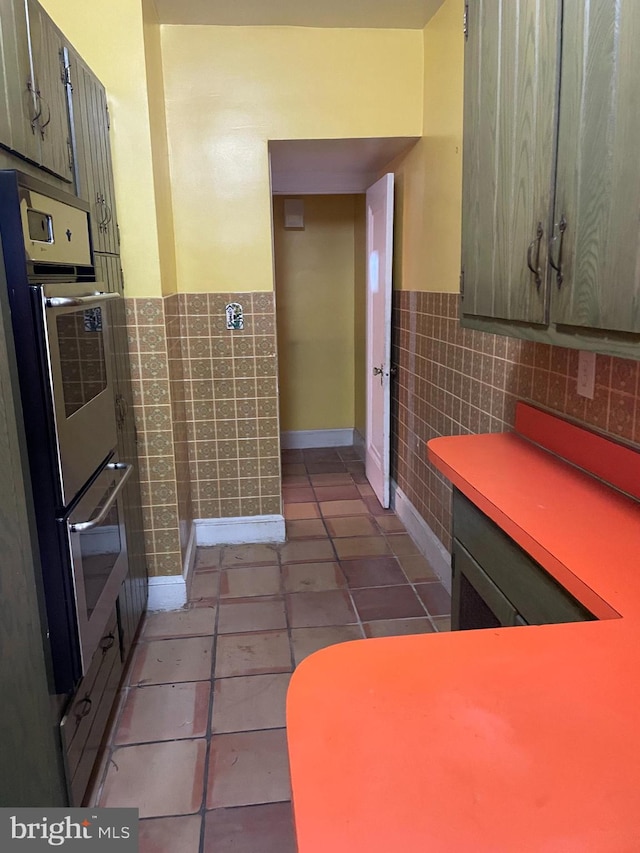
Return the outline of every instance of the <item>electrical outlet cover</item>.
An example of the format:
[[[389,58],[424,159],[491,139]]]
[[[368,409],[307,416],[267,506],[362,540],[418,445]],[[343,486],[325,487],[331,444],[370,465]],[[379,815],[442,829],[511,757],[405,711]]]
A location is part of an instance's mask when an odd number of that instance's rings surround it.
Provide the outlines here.
[[[577,383],[577,394],[593,400],[595,388],[595,376],[596,354],[592,352],[580,351],[579,355]]]
[[[226,305],[226,326],[227,330],[244,330],[244,318],[242,305],[238,303],[233,302]]]

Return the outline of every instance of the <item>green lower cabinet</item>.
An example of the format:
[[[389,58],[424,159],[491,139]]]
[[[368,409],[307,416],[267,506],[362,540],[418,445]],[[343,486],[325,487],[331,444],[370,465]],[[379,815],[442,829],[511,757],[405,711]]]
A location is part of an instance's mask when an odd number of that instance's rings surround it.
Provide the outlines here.
[[[474,505],[455,489],[453,505],[454,536],[452,598],[452,626],[454,630],[594,620],[593,615],[575,599],[537,563]]]

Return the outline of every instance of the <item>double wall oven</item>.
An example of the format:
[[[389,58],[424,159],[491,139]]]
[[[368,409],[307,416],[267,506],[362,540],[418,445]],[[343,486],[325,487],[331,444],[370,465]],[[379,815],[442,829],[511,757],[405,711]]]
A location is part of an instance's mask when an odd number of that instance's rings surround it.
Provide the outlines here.
[[[4,277],[8,291],[25,427],[26,448],[35,509],[47,627],[56,694],[71,693],[88,668],[114,610],[120,587],[127,573],[127,549],[120,495],[132,468],[117,459],[115,410],[111,368],[109,317],[111,304],[120,295],[108,292],[96,280],[91,248],[88,207],[79,199],[59,193],[47,185],[13,171],[0,171],[0,231]]]

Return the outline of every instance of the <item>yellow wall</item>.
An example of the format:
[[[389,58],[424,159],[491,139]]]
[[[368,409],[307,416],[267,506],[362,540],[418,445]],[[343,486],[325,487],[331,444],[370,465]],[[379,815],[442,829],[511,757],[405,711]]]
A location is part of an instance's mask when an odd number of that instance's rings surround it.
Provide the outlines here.
[[[110,0],[107,7],[84,0],[41,0],[44,7],[106,87],[109,99],[111,118],[111,139],[119,222],[121,230],[121,250],[128,296],[158,296],[161,292],[161,282],[152,157],[143,31],[143,18],[140,0]]]
[[[162,26],[161,31],[176,247],[178,291],[267,291],[273,288],[270,187],[267,144],[268,139],[330,138],[420,135],[422,128],[423,100],[423,35],[421,31],[247,27]]]
[[[355,197],[347,195],[331,196],[305,196],[305,230],[285,230],[283,215],[284,198],[274,197],[274,235],[280,393],[281,430],[300,430],[354,428],[354,320],[355,244],[354,239]]]
[[[393,170],[396,174],[396,240],[394,260],[394,288],[408,290],[457,292],[459,288],[461,225],[463,82],[464,43],[462,30],[463,0],[447,0],[424,30],[424,114],[423,137],[407,155],[390,164],[384,171]]]
[[[176,292],[176,269],[171,186],[168,151],[160,29],[153,0],[142,0],[143,16],[143,29],[148,92],[148,104],[150,124],[152,158],[161,277],[162,294],[167,295]]]

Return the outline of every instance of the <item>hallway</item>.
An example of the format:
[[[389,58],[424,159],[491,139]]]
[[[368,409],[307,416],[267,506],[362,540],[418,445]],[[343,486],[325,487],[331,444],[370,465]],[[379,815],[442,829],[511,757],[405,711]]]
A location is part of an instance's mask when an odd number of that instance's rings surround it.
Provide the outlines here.
[[[307,655],[326,646],[352,639],[449,630],[450,598],[392,510],[382,510],[365,478],[363,464],[353,448],[282,451],[286,543],[199,548],[188,607],[181,611],[149,614],[133,660],[110,741],[106,776],[96,798],[99,806],[138,806],[141,816],[140,853],[291,853],[296,850],[292,825],[285,729],[285,695],[291,672]]]

